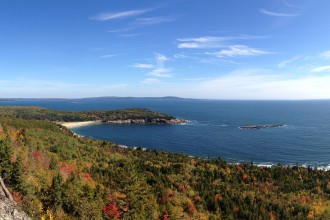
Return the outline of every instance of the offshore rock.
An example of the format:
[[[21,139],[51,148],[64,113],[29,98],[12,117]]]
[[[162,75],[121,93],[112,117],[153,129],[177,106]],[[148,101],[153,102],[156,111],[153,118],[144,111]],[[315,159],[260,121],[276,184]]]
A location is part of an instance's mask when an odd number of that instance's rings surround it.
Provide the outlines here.
[[[238,128],[245,129],[255,129],[270,128],[274,128],[283,127],[286,125],[278,124],[273,124],[271,125],[253,125],[241,126]]]
[[[107,123],[118,124],[177,124],[186,123],[187,121],[183,119],[173,118],[175,119],[167,119],[157,118],[155,119],[133,119],[119,120],[107,121]]]

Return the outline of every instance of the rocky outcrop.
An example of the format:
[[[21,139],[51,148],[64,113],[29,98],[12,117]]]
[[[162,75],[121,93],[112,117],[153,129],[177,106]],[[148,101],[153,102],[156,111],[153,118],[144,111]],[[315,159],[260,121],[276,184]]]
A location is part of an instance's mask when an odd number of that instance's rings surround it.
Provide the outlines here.
[[[27,215],[27,214],[22,211],[17,205],[13,199],[12,196],[6,187],[4,183],[2,178],[0,176],[0,220],[31,220]]]
[[[155,119],[132,119],[120,120],[106,121],[107,123],[118,124],[177,124],[186,123],[187,121],[183,119],[173,118],[175,119],[167,119],[157,118]]]
[[[280,124],[273,124],[271,125],[253,125],[241,126],[238,128],[245,129],[258,129],[269,128],[273,128],[284,127],[284,125]]]

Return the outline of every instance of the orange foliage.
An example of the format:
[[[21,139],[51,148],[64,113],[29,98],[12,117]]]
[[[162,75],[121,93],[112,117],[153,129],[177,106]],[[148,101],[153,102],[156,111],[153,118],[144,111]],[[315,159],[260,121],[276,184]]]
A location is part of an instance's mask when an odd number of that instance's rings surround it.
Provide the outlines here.
[[[75,171],[75,170],[76,169],[67,163],[65,162],[59,162],[60,172],[65,180],[66,179]]]
[[[197,211],[196,206],[192,203],[188,203],[185,209],[185,211],[191,214],[192,214]]]
[[[242,171],[243,169],[241,166],[237,165],[236,166],[237,171]]]
[[[216,194],[214,197],[214,200],[215,202],[223,200],[222,199],[222,198],[220,194]]]
[[[12,194],[13,198],[16,203],[21,203],[23,199],[23,196],[18,192],[14,192],[16,191],[12,192]]]
[[[276,218],[276,216],[274,212],[271,211],[268,213],[271,220],[275,220]]]
[[[182,193],[186,192],[186,189],[184,184],[182,183],[181,183],[178,188],[179,192],[183,192]]]
[[[201,196],[195,196],[194,200],[198,202],[202,201],[202,200]]]
[[[247,174],[243,174],[242,179],[246,184],[248,181],[248,175]]]

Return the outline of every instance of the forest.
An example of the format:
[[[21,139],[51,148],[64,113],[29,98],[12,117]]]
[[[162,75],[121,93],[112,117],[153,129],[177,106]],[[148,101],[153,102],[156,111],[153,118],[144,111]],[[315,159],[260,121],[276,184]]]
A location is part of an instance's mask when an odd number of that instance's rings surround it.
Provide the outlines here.
[[[86,111],[65,111],[53,110],[45,108],[34,106],[36,107],[26,106],[0,106],[0,115],[2,116],[20,118],[26,119],[43,120],[63,122],[91,121],[99,120],[104,122],[116,120],[137,119],[144,119],[147,121],[151,121],[155,119],[161,119],[168,120],[175,119],[175,117],[168,115],[152,111],[148,109],[142,108],[133,108],[120,110]]]
[[[311,167],[286,166],[258,167],[251,162],[236,164],[231,164],[219,158],[202,158],[156,150],[146,150],[120,147],[114,143],[75,136],[70,130],[51,121],[58,120],[72,121],[97,117],[98,111],[81,113],[67,112],[52,114],[52,110],[47,110],[37,107],[33,109],[24,107],[0,107],[0,174],[10,190],[16,202],[34,219],[154,219],[158,220],[181,219],[318,219],[330,219],[330,171],[321,170]]]

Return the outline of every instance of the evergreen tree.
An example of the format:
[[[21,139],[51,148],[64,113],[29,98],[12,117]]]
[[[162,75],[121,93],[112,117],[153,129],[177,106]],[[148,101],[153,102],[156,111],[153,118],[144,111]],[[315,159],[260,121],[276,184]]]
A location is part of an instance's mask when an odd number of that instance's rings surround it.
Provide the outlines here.
[[[11,148],[7,141],[5,140],[0,140],[0,175],[4,180],[6,182],[10,181],[11,174],[13,166],[12,168],[12,165],[11,161],[12,153]]]
[[[63,190],[62,187],[62,181],[63,179],[60,173],[57,173],[57,175],[53,177],[52,184],[52,185],[49,191],[50,198],[50,202],[49,206],[54,210],[55,210],[61,207],[63,202],[62,199]]]

